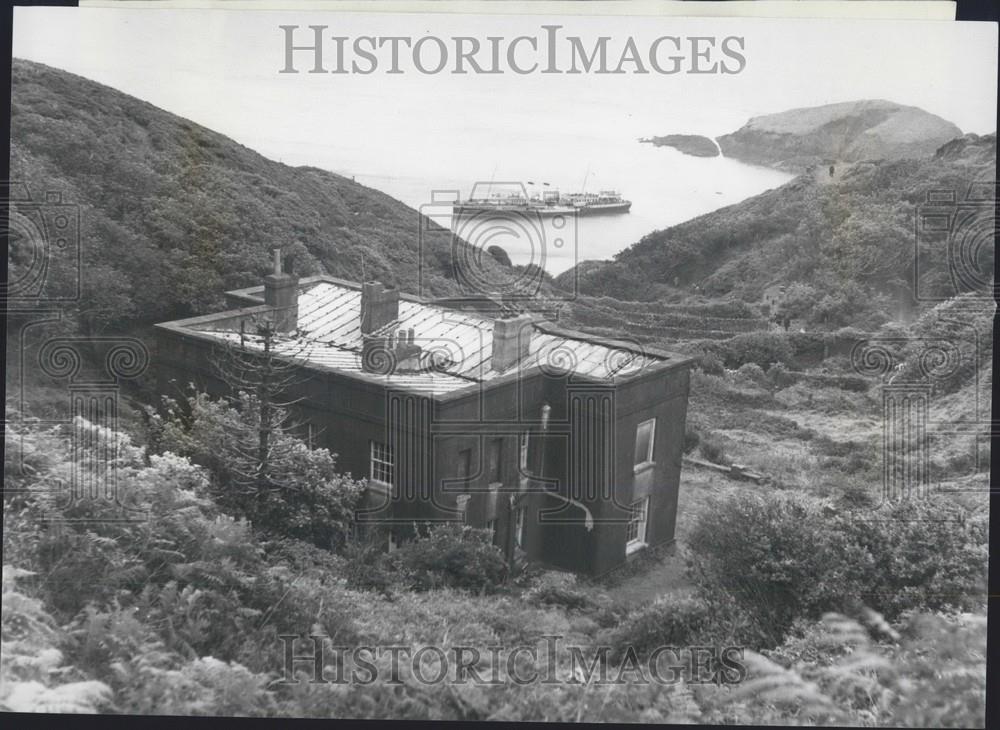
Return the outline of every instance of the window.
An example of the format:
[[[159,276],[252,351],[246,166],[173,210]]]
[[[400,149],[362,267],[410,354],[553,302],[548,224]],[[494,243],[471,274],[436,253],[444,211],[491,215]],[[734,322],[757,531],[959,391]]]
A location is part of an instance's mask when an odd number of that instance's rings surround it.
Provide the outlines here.
[[[642,422],[638,425],[636,433],[634,464],[637,468],[653,463],[653,459],[656,418]]]
[[[500,483],[502,480],[502,453],[503,439],[497,438],[490,441],[489,456],[489,484]]]
[[[520,453],[519,460],[520,470],[523,475],[528,473],[528,460],[530,437],[530,432],[526,431],[520,434]]]
[[[518,547],[523,547],[524,530],[526,514],[526,508],[522,507],[516,510],[515,515],[515,540]]]
[[[385,485],[392,485],[394,476],[394,466],[392,448],[380,442],[370,441],[370,479],[375,482]]]
[[[306,427],[306,441],[308,446],[312,449],[316,447],[316,440],[317,430],[314,424],[310,422],[307,422]]]
[[[468,520],[468,514],[467,509],[469,500],[472,495],[466,494],[461,494],[456,496],[456,508],[461,514],[462,523],[467,524]]]
[[[491,533],[491,538],[495,540],[496,536],[496,519],[486,520],[485,527]]]
[[[470,476],[472,460],[472,453],[471,449],[463,449],[459,451],[458,458],[458,466],[457,475],[461,481],[467,481]]]
[[[646,538],[647,518],[649,498],[647,497],[633,503],[630,508],[629,520],[626,529],[626,551],[631,552],[645,545]]]
[[[392,532],[390,531],[388,535],[387,553],[394,553],[398,547],[398,545],[394,539]]]

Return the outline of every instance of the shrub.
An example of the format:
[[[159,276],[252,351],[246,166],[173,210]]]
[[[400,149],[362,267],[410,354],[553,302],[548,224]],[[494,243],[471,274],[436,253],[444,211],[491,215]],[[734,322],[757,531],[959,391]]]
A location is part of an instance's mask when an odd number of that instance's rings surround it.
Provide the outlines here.
[[[489,530],[472,528],[457,522],[428,527],[426,533],[407,543],[405,548],[391,554],[391,563],[405,585],[415,590],[427,590],[444,586],[483,592],[494,592],[506,579],[508,570],[502,552],[492,544],[492,536]]]
[[[718,501],[699,518],[688,541],[688,572],[706,601],[718,603],[733,599],[749,618],[748,639],[772,646],[778,643],[796,618],[803,615],[816,615],[835,606],[834,597],[840,595],[836,585],[824,579],[830,564],[830,556],[824,548],[827,523],[818,510],[800,498],[782,495],[763,497],[742,493],[735,497]]]
[[[751,332],[737,335],[724,343],[724,354],[725,365],[730,368],[737,368],[747,363],[754,363],[765,369],[776,362],[789,364],[793,356],[793,352],[787,337],[780,333],[772,332]]]
[[[397,587],[400,580],[390,555],[384,551],[385,540],[349,540],[344,549],[345,565],[344,575],[349,587],[358,590],[372,590],[387,594],[392,587]]]
[[[612,634],[613,657],[620,658],[631,648],[640,659],[646,657],[655,649],[662,646],[683,647],[699,643],[701,634],[709,624],[710,612],[700,598],[662,596],[652,603],[628,616]]]
[[[718,355],[713,352],[706,352],[698,358],[696,366],[704,373],[710,375],[723,375],[725,371],[723,364]]]
[[[739,380],[754,385],[764,385],[767,380],[766,376],[762,367],[754,362],[750,362],[744,364],[738,368],[736,375]]]
[[[988,516],[984,513],[970,513],[953,499],[912,498],[876,509],[838,515],[831,527],[829,543],[847,592],[893,620],[907,610],[941,610],[947,608],[974,610],[984,605],[988,562]]]
[[[913,499],[872,509],[832,514],[798,496],[741,494],[718,502],[696,522],[689,540],[688,572],[709,604],[735,603],[747,618],[746,638],[772,646],[779,642],[796,618],[818,618],[825,610],[854,611],[864,604],[893,620],[907,610],[980,609],[985,603],[988,547],[988,521],[985,514],[967,513],[963,507],[948,499]]]
[[[699,448],[702,456],[709,461],[720,464],[725,463],[726,459],[725,451],[720,442],[714,438],[706,437],[701,439]]]
[[[690,454],[697,448],[701,439],[701,432],[697,427],[686,423],[685,430],[683,452],[685,454]]]
[[[575,580],[573,576],[556,573],[546,573],[539,577],[537,584],[530,589],[526,596],[528,601],[533,604],[539,605],[560,606],[567,609],[588,609],[597,607],[597,603],[585,593],[575,588]]]
[[[224,510],[249,519],[257,529],[280,536],[306,540],[324,548],[336,548],[342,544],[353,520],[353,511],[361,497],[364,485],[337,472],[336,455],[323,448],[312,449],[283,429],[280,417],[270,432],[270,462],[265,486],[248,479],[260,467],[255,458],[259,427],[259,413],[254,396],[241,392],[237,408],[222,400],[213,400],[203,393],[196,393],[181,403],[164,397],[164,416],[148,411],[150,441],[162,450],[180,454],[207,468],[212,473],[212,496]]]
[[[773,386],[780,389],[793,385],[797,382],[798,376],[787,368],[783,363],[777,362],[768,367],[767,376]]]

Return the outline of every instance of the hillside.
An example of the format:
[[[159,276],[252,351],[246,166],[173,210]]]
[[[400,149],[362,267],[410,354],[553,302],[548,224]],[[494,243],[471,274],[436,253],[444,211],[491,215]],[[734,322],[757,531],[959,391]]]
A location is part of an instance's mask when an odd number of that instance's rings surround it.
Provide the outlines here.
[[[11,179],[25,183],[34,201],[53,191],[80,209],[83,269],[81,325],[91,329],[117,328],[203,312],[221,305],[223,290],[255,284],[268,269],[271,248],[280,245],[296,257],[296,269],[303,274],[326,272],[358,280],[364,275],[395,281],[411,293],[418,289],[419,213],[385,194],[318,168],[288,166],[268,159],[222,135],[93,81],[36,63],[15,59],[12,67]],[[450,236],[438,234],[424,257],[424,281],[435,294],[458,293],[450,272]],[[15,268],[30,256],[14,244],[10,264]],[[65,272],[55,286],[68,286],[74,272]],[[424,221],[429,230],[446,233],[430,221]]]
[[[804,283],[818,292],[817,300],[849,290],[863,304],[885,306],[874,299],[879,295],[897,297],[902,306],[909,302],[912,288],[916,217],[930,190],[955,190],[958,202],[964,201],[973,182],[995,180],[996,136],[967,135],[943,146],[931,158],[857,163],[840,167],[832,178],[824,169],[801,175],[781,187],[673,227],[652,233],[607,262],[583,262],[578,269],[580,290],[584,295],[613,297],[626,289],[634,299],[646,301],[676,300],[681,295],[730,296],[749,302],[756,302],[770,283]],[[951,296],[958,293],[949,271],[944,240],[921,239],[921,287],[936,296]],[[969,274],[959,284],[959,290],[992,271],[992,246],[982,244],[969,252]],[[963,227],[972,232],[993,215],[989,203],[971,206]],[[556,280],[566,281],[570,273]]]
[[[752,118],[741,129],[717,139],[724,155],[752,163],[767,165],[794,171],[816,163],[828,164],[835,161],[891,160],[929,156],[944,143],[962,135],[961,130],[952,123],[920,109],[882,100],[861,100],[793,110]]]

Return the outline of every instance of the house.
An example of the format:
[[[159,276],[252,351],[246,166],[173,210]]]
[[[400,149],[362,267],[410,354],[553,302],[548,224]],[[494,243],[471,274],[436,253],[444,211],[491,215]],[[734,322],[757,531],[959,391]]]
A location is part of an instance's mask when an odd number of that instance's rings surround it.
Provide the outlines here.
[[[563,329],[537,316],[470,312],[412,297],[376,282],[358,284],[323,275],[300,279],[285,270],[276,251],[275,269],[260,286],[226,292],[230,310],[156,325],[160,392],[191,382],[204,391],[219,395],[227,389],[213,365],[220,347],[263,348],[257,325],[266,320],[277,333],[268,343],[273,353],[302,371],[289,392],[308,441],[337,453],[340,469],[368,480],[365,504],[357,516],[364,528],[384,535],[388,549],[402,549],[417,524],[453,519],[493,530],[494,542],[510,555],[517,544],[532,559],[556,568],[593,575],[610,571],[643,547],[673,541],[689,385],[690,358]]]

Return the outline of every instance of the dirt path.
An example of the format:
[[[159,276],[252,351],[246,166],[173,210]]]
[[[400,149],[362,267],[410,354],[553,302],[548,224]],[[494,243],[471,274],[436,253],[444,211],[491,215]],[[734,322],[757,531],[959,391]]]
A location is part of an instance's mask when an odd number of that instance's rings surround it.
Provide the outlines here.
[[[616,580],[612,578],[607,587],[607,592],[623,605],[631,608],[652,602],[661,595],[682,595],[691,591],[693,586],[684,573],[684,551],[687,539],[698,518],[708,510],[713,500],[726,495],[748,490],[762,490],[767,489],[751,482],[737,481],[707,469],[685,465],[681,477],[676,534],[676,543],[673,549],[660,551],[656,558],[632,574]]]

